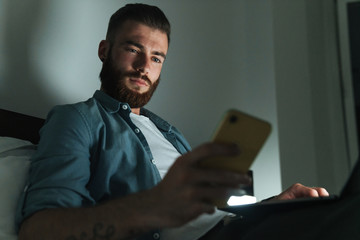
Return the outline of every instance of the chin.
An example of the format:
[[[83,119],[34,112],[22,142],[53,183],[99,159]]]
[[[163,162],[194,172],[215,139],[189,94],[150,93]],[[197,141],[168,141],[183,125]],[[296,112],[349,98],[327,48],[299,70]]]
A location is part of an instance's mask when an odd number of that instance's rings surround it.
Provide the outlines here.
[[[139,88],[127,88],[134,93],[139,94],[143,94],[147,92],[148,92],[149,89],[148,88],[144,90],[143,90]]]

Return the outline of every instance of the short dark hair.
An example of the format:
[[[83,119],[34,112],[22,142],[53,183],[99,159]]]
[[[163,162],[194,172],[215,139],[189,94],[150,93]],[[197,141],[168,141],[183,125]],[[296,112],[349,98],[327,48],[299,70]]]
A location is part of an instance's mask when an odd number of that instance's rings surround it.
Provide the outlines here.
[[[169,22],[167,18],[163,12],[157,7],[144,4],[137,3],[135,4],[128,4],[116,11],[111,17],[108,26],[107,34],[106,35],[106,39],[113,43],[117,30],[120,29],[123,23],[128,20],[132,20],[143,24],[152,28],[157,29],[167,34],[168,39],[168,43],[170,43],[170,37],[171,27]]]

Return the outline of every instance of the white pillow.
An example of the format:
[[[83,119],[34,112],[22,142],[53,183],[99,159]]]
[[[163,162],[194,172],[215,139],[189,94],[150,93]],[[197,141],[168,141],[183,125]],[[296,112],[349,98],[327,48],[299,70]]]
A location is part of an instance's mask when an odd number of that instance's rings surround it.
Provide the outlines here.
[[[30,162],[29,160],[32,154],[35,152],[36,148],[31,142],[13,138],[5,137],[0,137],[0,190],[1,188],[0,197],[0,239],[9,240],[17,240],[17,235],[15,231],[15,213],[19,197],[24,188],[28,173],[28,170]]]

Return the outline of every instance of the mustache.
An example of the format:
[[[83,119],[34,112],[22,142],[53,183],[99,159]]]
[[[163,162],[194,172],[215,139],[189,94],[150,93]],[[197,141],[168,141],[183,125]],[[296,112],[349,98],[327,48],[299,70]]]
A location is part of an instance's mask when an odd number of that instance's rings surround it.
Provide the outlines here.
[[[139,78],[147,82],[147,83],[150,87],[152,84],[152,83],[149,78],[145,75],[142,74],[138,72],[128,72],[124,74],[124,76],[132,78]]]

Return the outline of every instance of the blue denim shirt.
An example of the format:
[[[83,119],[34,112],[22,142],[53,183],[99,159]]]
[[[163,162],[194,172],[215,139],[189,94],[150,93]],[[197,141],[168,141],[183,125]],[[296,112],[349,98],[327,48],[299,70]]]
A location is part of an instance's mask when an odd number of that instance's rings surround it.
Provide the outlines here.
[[[48,208],[89,206],[116,197],[120,197],[154,187],[161,179],[157,168],[152,162],[153,157],[148,144],[143,134],[132,122],[129,115],[131,110],[128,104],[119,102],[100,91],[96,91],[93,97],[84,102],[68,105],[58,106],[51,110],[44,126],[40,132],[41,137],[36,154],[32,157],[27,187],[21,198],[20,204],[17,214],[17,225],[19,226],[23,219],[40,210]],[[190,146],[181,133],[174,127],[150,111],[142,108],[140,113],[150,118],[170,143],[182,154],[190,150]]]

